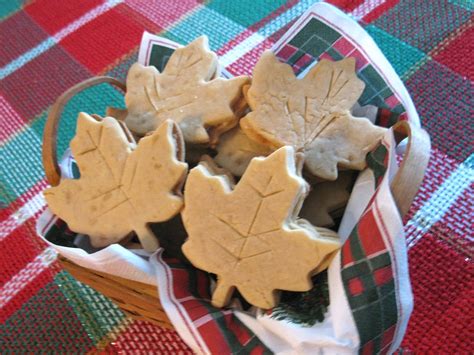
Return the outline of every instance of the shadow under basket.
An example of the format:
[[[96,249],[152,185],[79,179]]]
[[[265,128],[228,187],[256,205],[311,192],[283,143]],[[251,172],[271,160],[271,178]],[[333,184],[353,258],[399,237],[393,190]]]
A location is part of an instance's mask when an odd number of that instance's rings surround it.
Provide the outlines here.
[[[68,271],[79,281],[93,288],[112,300],[124,313],[135,319],[148,321],[167,328],[174,328],[162,307],[158,295],[158,290],[156,286],[131,280],[79,266],[61,255],[59,260],[64,269]],[[425,169],[428,162],[430,145],[428,135],[421,129],[403,120],[392,127],[398,142],[408,137],[407,148],[399,171],[392,181],[391,186],[392,193],[401,215],[405,215],[422,181]],[[67,103],[73,96],[87,88],[104,83],[112,84],[125,92],[125,84],[111,77],[95,77],[79,83],[62,94],[51,108],[45,127],[43,141],[43,164],[48,182],[53,186],[58,186],[61,176],[56,153],[56,143],[58,127],[62,111]],[[168,252],[175,255],[180,253],[180,246],[184,238],[169,239],[164,241],[160,240],[160,244]]]

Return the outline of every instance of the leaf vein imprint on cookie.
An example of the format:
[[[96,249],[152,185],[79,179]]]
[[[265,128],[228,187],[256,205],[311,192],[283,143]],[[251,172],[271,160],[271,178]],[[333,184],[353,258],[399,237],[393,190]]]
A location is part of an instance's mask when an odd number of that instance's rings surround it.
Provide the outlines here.
[[[102,140],[104,128],[103,126],[99,126],[99,132],[98,143],[95,142],[89,130],[85,131],[95,148],[91,151],[96,151],[109,171],[114,180],[117,187],[111,191],[118,190],[126,197],[122,202],[118,203],[97,215],[98,218],[113,210],[117,207],[127,202],[136,214],[138,210],[128,195],[126,191],[121,184],[123,173],[123,169],[120,173],[121,175],[117,177],[114,175],[113,170],[107,159],[103,154],[100,148],[102,145]],[[132,182],[136,171],[136,166],[134,166],[134,172],[132,176]],[[108,195],[106,193],[101,196]]]
[[[239,182],[235,185],[208,165],[202,162],[189,173],[185,188],[185,206],[181,216],[189,237],[181,248],[189,261],[198,268],[218,275],[217,287],[212,296],[212,304],[220,307],[228,304],[235,286],[250,304],[267,309],[275,306],[278,301],[278,290],[304,291],[311,288],[311,273],[327,266],[326,261],[330,259],[339,246],[339,240],[336,233],[330,230],[317,229],[308,224],[298,224],[295,217],[299,211],[299,207],[309,188],[301,176],[299,157],[293,147],[285,146],[265,158],[253,158]]]
[[[365,85],[356,75],[354,58],[347,58],[337,62],[322,59],[301,79],[296,78],[291,67],[287,64],[279,62],[273,53],[265,51],[254,68],[252,82],[245,95],[251,110],[240,122],[240,126],[247,136],[257,142],[273,149],[289,144],[305,154],[305,165],[312,174],[328,180],[336,180],[338,167],[361,170],[366,166],[365,155],[378,144],[386,129],[373,125],[368,118],[352,116],[351,110],[363,92]]]
[[[78,116],[77,132],[71,143],[71,149],[80,171],[80,177],[76,179],[63,179],[58,186],[47,189],[44,195],[52,212],[66,222],[71,230],[90,236],[91,244],[95,247],[103,247],[120,241],[134,231],[145,249],[153,253],[158,247],[158,240],[149,228],[148,223],[167,221],[181,211],[183,201],[179,190],[187,171],[187,165],[178,153],[184,144],[178,126],[170,120],[164,122],[153,134],[141,139],[138,144],[129,140],[127,133],[118,121],[110,117],[102,119],[82,113]]]
[[[136,63],[130,68],[127,77],[127,91],[125,97],[127,109],[126,116],[124,120],[128,127],[136,134],[142,136],[153,131],[166,119],[170,119],[179,124],[186,141],[192,143],[216,143],[219,135],[237,125],[240,113],[233,110],[234,104],[241,98],[242,86],[248,83],[249,79],[246,75],[229,79],[219,78],[219,68],[217,55],[209,50],[207,37],[202,36],[186,46],[175,50],[161,73],[154,66],[146,66]]]

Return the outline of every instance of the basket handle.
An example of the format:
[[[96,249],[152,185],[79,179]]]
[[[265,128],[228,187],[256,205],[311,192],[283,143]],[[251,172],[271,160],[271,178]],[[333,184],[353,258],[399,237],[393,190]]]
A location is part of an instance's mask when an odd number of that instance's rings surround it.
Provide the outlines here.
[[[424,175],[430,156],[431,145],[429,136],[426,131],[407,121],[399,121],[392,127],[397,144],[408,136],[408,142],[404,157],[397,173],[391,183],[391,189],[394,199],[402,217],[407,213],[416,194],[423,180]]]
[[[62,112],[67,103],[73,96],[86,89],[103,83],[108,83],[113,85],[125,92],[126,90],[126,85],[120,81],[114,78],[106,76],[100,76],[96,77],[90,78],[75,85],[63,93],[54,103],[49,112],[45,126],[43,137],[42,156],[43,164],[47,181],[49,182],[51,186],[56,186],[59,184],[61,176],[60,170],[57,159],[57,132]]]

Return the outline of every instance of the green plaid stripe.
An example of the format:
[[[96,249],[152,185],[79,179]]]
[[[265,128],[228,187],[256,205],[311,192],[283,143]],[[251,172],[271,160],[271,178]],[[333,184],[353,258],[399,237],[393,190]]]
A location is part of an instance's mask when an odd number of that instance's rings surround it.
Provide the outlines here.
[[[402,41],[381,29],[372,25],[368,25],[364,28],[372,37],[375,41],[394,68],[398,75],[402,77],[413,68],[412,67],[423,60],[427,60],[427,56],[423,52],[416,48],[411,46],[407,43]]]
[[[61,285],[56,282],[50,282],[29,299],[26,303],[0,326],[0,353],[17,353],[38,352],[39,348],[44,353],[85,353],[93,347],[94,343],[88,335],[82,324],[70,306],[69,300],[61,291]]]
[[[55,282],[68,301],[93,343],[97,344],[125,319],[125,316],[121,310],[107,298],[100,293],[76,280],[67,272],[64,271],[57,274],[55,278]]]
[[[316,19],[312,19],[312,20],[288,43],[303,52],[308,54],[315,58],[319,58],[324,53],[328,51],[337,39],[341,38],[340,34],[322,22]]]
[[[276,0],[261,2],[260,1],[248,0],[231,1],[225,0],[215,0],[208,2],[207,7],[215,11],[241,25],[246,27],[251,26],[270,14],[273,11],[285,4],[286,0]],[[242,9],[252,9],[252,11],[242,11]]]
[[[405,0],[400,2],[383,16],[376,20],[373,24],[413,47],[417,48],[426,53],[427,53],[437,46],[442,40],[452,33],[472,17],[472,13],[466,9],[470,6],[456,6],[463,2],[462,0],[455,1],[439,0],[422,1],[418,0]],[[467,0],[463,3],[473,3],[469,0]]]
[[[106,107],[111,106],[124,108],[125,106],[122,93],[112,86],[108,84],[101,84],[87,89],[74,96],[65,107],[63,112],[58,130],[58,156],[61,157],[69,146],[70,141],[74,137],[76,128],[76,122],[79,112],[92,112],[104,116]],[[42,136],[48,112],[44,111],[32,124],[31,127],[37,134],[40,138]]]
[[[17,135],[12,137],[0,150],[0,160],[2,164],[2,173],[0,177],[0,182],[3,186],[5,191],[0,198],[0,202],[6,205],[9,204],[43,178],[44,174],[41,158],[42,144],[41,140],[48,112],[46,110],[34,120],[31,125]],[[119,91],[106,83],[98,86],[88,89],[73,97],[65,107],[59,127],[57,144],[59,157],[61,157],[75,133],[77,114],[82,111],[97,113],[104,116],[106,106],[124,107],[123,96]],[[14,155],[15,159],[11,159]]]
[[[20,9],[25,1],[19,0],[10,0],[6,1],[2,1],[0,7],[0,20],[2,20]]]
[[[391,265],[391,260],[388,252],[376,256],[371,258],[366,256],[356,228],[349,237],[350,249],[355,262],[351,266],[343,267],[341,273],[344,285],[351,309],[356,323],[360,338],[362,349],[366,344],[371,343],[375,352],[380,351],[383,347],[382,340],[385,332],[395,325],[398,319],[398,313],[396,303],[395,287],[393,278],[382,284],[378,284],[375,278],[375,272]],[[343,252],[341,264],[344,265],[346,261]],[[353,284],[357,284],[359,288],[356,293]]]
[[[358,76],[367,84],[358,103],[363,106],[366,105],[374,105],[378,107],[385,108],[389,107],[384,101],[394,93],[388,88],[384,80],[378,73],[373,66],[369,65],[358,72]]]
[[[375,187],[377,187],[381,181],[387,169],[386,165],[387,149],[383,144],[378,145],[373,151],[368,153],[366,159],[368,167],[373,171],[375,178]]]
[[[150,60],[149,64],[155,66],[161,73],[165,67],[170,57],[174,51],[173,49],[161,46],[153,46],[150,56]]]
[[[246,28],[212,9],[207,7],[199,7],[164,33],[162,35],[178,43],[190,43],[196,38],[204,34],[209,37],[209,45],[212,50],[217,50],[223,46],[246,29]]]
[[[40,158],[42,146],[40,139],[29,126],[24,131],[10,139],[8,143],[3,145],[0,150],[0,159],[2,170],[0,177],[0,186],[3,190],[0,196],[0,204],[7,206],[33,186],[43,177],[44,173]],[[10,158],[15,156],[15,159]]]
[[[129,68],[138,60],[138,48],[137,50],[133,52],[127,57],[123,58],[117,65],[112,68],[106,73],[105,74],[106,76],[110,76],[117,79],[123,81],[121,82],[126,82],[126,79]]]

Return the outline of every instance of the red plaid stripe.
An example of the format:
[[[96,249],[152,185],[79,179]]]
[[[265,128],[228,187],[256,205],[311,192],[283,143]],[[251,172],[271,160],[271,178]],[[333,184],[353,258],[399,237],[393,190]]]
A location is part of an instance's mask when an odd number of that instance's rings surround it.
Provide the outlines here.
[[[0,23],[0,67],[2,67],[29,50],[48,37],[47,33],[24,12],[19,12]]]
[[[88,78],[92,75],[85,69],[77,66],[77,61],[58,46],[55,46],[37,57],[2,80],[2,90],[4,96],[15,110],[23,117],[30,120],[32,119],[55,101],[57,97],[67,89],[75,84]],[[55,69],[51,70],[50,63],[54,63]]]
[[[375,7],[372,11],[368,12],[362,19],[364,22],[369,23],[375,20],[399,3],[400,0],[384,0],[386,1],[382,1],[380,5]]]
[[[344,0],[330,0],[326,2],[333,4],[343,10],[348,12],[352,11],[364,3],[364,0],[352,0],[348,1]]]
[[[474,81],[474,67],[471,62],[472,57],[472,53],[474,53],[474,18],[471,18],[470,24],[467,24],[466,29],[463,31],[451,41],[446,44],[433,58],[437,61],[445,65],[462,76],[466,76],[469,80]]]
[[[258,45],[234,62],[226,68],[233,74],[238,75],[251,75],[252,69],[255,65],[263,52],[268,49],[269,49],[275,44],[267,39]]]
[[[34,259],[38,254],[37,243],[31,239],[24,239],[23,236],[30,231],[31,226],[34,226],[35,222],[34,220],[30,220],[15,230],[10,234],[0,241],[3,250],[22,250],[22,253],[5,253],[0,260],[0,267],[2,271],[0,281],[0,287],[4,285],[9,280],[20,270],[24,269],[26,265]]]
[[[428,232],[416,246],[409,251],[411,277],[415,280],[412,284],[414,294],[418,295],[404,343],[421,353],[435,351],[441,353],[472,353],[472,328],[466,325],[462,320],[474,314],[474,264],[465,261],[469,256],[463,251],[452,247],[449,241],[440,240],[436,233]]]
[[[193,353],[174,330],[165,328],[143,321],[133,321],[119,336],[104,349],[105,353],[115,354],[122,353],[144,353],[167,354],[180,354],[185,355]]]
[[[381,231],[373,227],[377,225],[377,224],[373,213],[367,213],[360,221],[357,226],[358,230],[358,234],[361,236],[360,241],[366,257],[379,254],[386,250],[386,246],[382,237]]]
[[[85,14],[96,7],[104,3],[104,0],[92,0],[70,1],[44,0],[35,0],[25,7],[24,11],[38,24],[51,35],[52,35],[59,31]]]
[[[265,350],[266,348],[261,342],[235,315],[231,310],[224,310],[213,307],[210,303],[210,294],[209,290],[210,284],[209,276],[205,273],[187,264],[185,264],[176,259],[166,258],[162,258],[170,269],[172,278],[167,282],[172,282],[173,292],[177,302],[182,306],[211,352],[218,354],[231,353],[245,348],[248,352],[255,351]]]
[[[473,248],[474,246],[474,241],[471,236],[474,236],[474,220],[468,216],[474,216],[474,208],[473,204],[474,198],[474,183],[472,183],[468,189],[462,194],[450,208],[444,216],[442,220],[438,221],[432,228],[442,231],[440,234],[448,236],[450,241],[454,243],[459,243],[459,245],[462,249],[474,252]]]
[[[60,42],[61,46],[67,50],[77,60],[95,74],[99,73],[116,59],[128,53],[139,45],[144,28],[129,17],[123,15],[116,9],[111,9],[93,21],[83,26]]]

